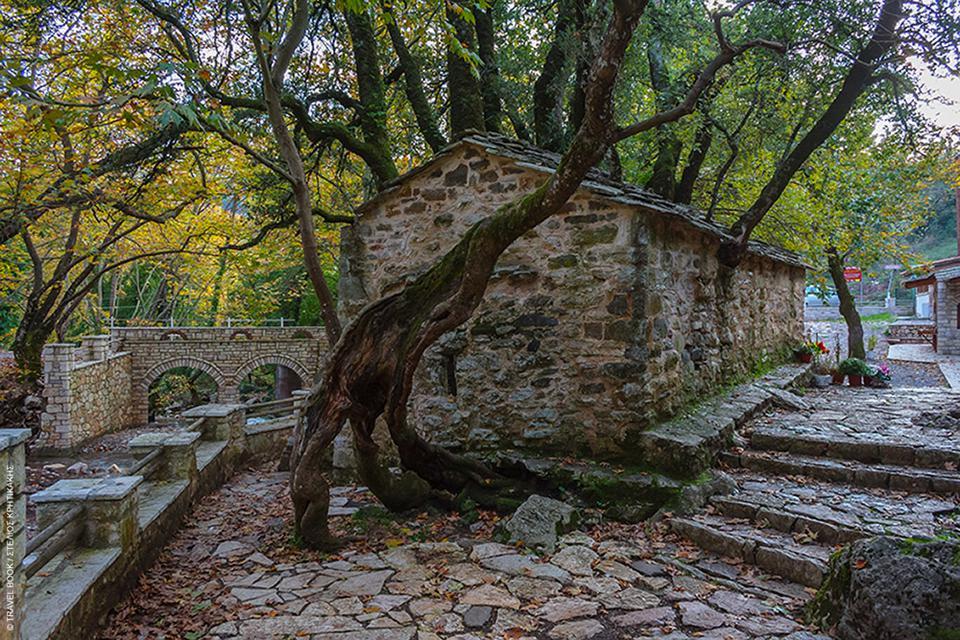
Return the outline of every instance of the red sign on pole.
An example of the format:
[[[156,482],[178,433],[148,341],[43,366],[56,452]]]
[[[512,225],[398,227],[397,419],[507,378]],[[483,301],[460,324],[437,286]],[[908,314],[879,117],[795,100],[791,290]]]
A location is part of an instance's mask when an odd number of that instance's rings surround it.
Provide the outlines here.
[[[862,279],[862,270],[858,267],[844,267],[844,277],[847,282],[860,282]]]

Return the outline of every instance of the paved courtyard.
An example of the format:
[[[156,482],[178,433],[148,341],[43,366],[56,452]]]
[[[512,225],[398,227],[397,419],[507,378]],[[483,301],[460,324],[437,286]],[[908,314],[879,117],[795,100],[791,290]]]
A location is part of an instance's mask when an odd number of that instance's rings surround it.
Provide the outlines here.
[[[605,523],[565,536],[554,554],[538,555],[491,541],[498,516],[483,511],[478,514],[417,513],[394,516],[382,510],[363,487],[335,488],[332,513],[335,531],[350,540],[338,555],[326,555],[301,549],[290,538],[290,511],[285,476],[261,467],[239,474],[219,492],[206,498],[123,605],[117,609],[99,634],[105,640],[144,638],[316,638],[349,640],[519,638],[567,640],[645,638],[739,640],[783,638],[805,640],[826,638],[803,625],[802,609],[821,580],[828,557],[840,544],[874,534],[921,538],[959,530],[960,395],[941,389],[879,390],[838,388],[808,392],[795,410],[778,409],[756,418],[737,434],[737,445],[721,457],[739,487],[733,494],[714,497],[703,512],[691,517],[669,517],[652,526]]]
[[[762,576],[759,571],[706,554],[659,527],[647,532],[638,526],[604,525],[565,537],[555,554],[541,557],[490,540],[491,513],[472,525],[446,515],[417,514],[396,521],[372,507],[370,495],[361,489],[340,487],[334,500],[337,530],[360,536],[338,555],[328,557],[294,547],[289,539],[286,476],[260,469],[244,472],[199,507],[191,524],[177,535],[156,564],[102,630],[99,638],[318,638],[351,640],[463,638],[632,638],[637,637],[739,639],[785,637],[802,640],[819,637],[804,632],[798,610],[810,593],[794,585]]]

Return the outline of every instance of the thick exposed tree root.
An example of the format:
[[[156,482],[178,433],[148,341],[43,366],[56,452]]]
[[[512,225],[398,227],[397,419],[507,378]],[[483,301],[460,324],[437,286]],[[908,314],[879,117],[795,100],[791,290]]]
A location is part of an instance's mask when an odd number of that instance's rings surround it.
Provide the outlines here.
[[[415,372],[424,352],[444,334],[466,322],[480,303],[497,260],[511,243],[563,208],[591,168],[603,159],[614,139],[613,95],[617,72],[647,0],[618,0],[591,73],[584,100],[584,118],[571,145],[555,172],[537,189],[506,205],[468,229],[459,242],[425,273],[396,293],[369,304],[345,330],[331,353],[321,384],[314,391],[294,448],[292,489],[297,529],[308,544],[325,543],[330,536],[326,516],[329,501],[327,480],[322,479],[321,456],[348,420],[354,426],[362,472],[389,504],[399,508],[421,498],[423,485],[411,476],[395,478],[379,467],[376,445],[370,436],[375,419],[383,415],[404,467],[432,487],[455,495],[465,491],[488,502],[495,499],[498,489],[508,489],[508,483],[483,465],[426,442],[407,424],[406,411]],[[411,497],[402,493],[409,485],[417,489]],[[700,91],[710,82],[699,79]]]

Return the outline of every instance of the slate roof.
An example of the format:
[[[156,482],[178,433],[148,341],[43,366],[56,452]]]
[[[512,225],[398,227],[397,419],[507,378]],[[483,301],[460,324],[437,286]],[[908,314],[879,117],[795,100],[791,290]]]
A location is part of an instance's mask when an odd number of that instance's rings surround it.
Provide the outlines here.
[[[358,207],[356,211],[358,215],[367,210],[398,189],[411,178],[429,169],[439,161],[466,145],[472,145],[490,155],[514,161],[517,166],[547,173],[553,173],[561,160],[560,154],[545,150],[529,143],[496,133],[471,131],[436,154],[423,164],[401,175],[390,182],[375,196]],[[722,239],[731,239],[730,235],[723,225],[706,219],[702,211],[691,206],[672,202],[639,186],[614,180],[599,170],[595,168],[589,170],[580,187],[617,203],[639,207],[652,212],[677,219],[704,232]],[[762,242],[750,241],[748,249],[750,253],[801,268],[809,268],[797,253]]]

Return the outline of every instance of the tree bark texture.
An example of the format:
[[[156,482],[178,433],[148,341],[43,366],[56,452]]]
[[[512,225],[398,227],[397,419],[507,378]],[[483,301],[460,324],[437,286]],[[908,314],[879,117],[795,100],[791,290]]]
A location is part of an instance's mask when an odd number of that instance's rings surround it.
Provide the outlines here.
[[[560,152],[564,147],[563,99],[571,68],[570,62],[576,49],[575,44],[575,33],[578,26],[578,16],[582,19],[582,3],[575,0],[559,0],[554,30],[554,38],[548,50],[541,73],[534,85],[534,133],[536,144],[545,149]]]
[[[421,133],[432,151],[436,152],[448,144],[439,127],[434,110],[427,98],[424,89],[424,83],[419,62],[411,53],[396,21],[396,17],[391,7],[385,5],[384,10],[387,29],[403,75],[404,90],[415,116]]]
[[[696,132],[693,145],[687,158],[680,180],[677,184],[674,193],[674,201],[683,204],[691,204],[695,185],[713,140],[712,125],[708,120],[704,119],[700,124]]]
[[[316,237],[310,191],[301,155],[285,120],[281,94],[286,69],[279,67],[276,62],[271,66],[262,47],[258,24],[251,21],[249,27],[256,50],[269,122],[288,172],[287,178],[290,182],[299,224],[300,239],[303,252],[306,271],[319,300],[326,334],[329,344],[334,345],[342,332],[333,297],[325,278],[319,256],[319,248]],[[295,49],[299,41],[290,41],[290,35],[298,33],[302,40],[304,24],[300,30],[295,25],[281,43],[281,49],[285,47]],[[297,0],[297,9],[294,20],[306,20],[309,10],[309,0]]]
[[[451,137],[455,138],[467,130],[484,130],[484,104],[478,79],[474,74],[471,64],[456,51],[452,43],[447,44],[447,80],[450,109],[450,121]],[[472,51],[476,49],[476,40],[473,27],[448,6],[447,11],[447,19],[454,29],[453,37],[457,39],[463,49]]]
[[[657,128],[656,133],[657,153],[652,173],[645,186],[649,190],[660,195],[673,201],[676,188],[676,174],[683,145],[676,134],[672,123],[667,123]],[[660,19],[654,10],[654,18],[651,22],[651,35],[647,45],[647,57],[651,83],[655,93],[657,109],[662,111],[670,107],[674,101],[672,93],[673,89],[668,67],[664,58]]]
[[[847,343],[848,347],[848,357],[866,359],[866,351],[864,343],[864,331],[860,315],[856,307],[855,300],[850,290],[844,275],[844,259],[835,248],[829,248],[827,254],[829,271],[837,292],[840,304],[839,310],[846,323],[848,331]]]
[[[500,133],[503,115],[500,79],[495,47],[496,35],[494,19],[494,5],[492,1],[487,8],[477,9],[475,13],[475,28],[477,36],[478,54],[482,62],[480,76],[485,130]]]
[[[495,264],[502,252],[516,239],[557,212],[579,186],[587,171],[605,156],[613,136],[613,88],[629,41],[647,1],[643,0],[618,0],[599,55],[591,71],[584,121],[554,174],[536,189],[475,224],[442,259],[402,290],[369,304],[347,328],[332,353],[320,384],[311,391],[304,423],[294,447],[291,486],[297,532],[308,545],[325,546],[332,542],[327,522],[329,487],[321,472],[323,453],[348,420],[369,461],[375,459],[376,451],[371,435],[376,419],[383,415],[404,467],[436,489],[455,494],[472,485],[483,488],[498,484],[498,477],[482,466],[424,441],[407,422],[406,410],[415,371],[424,351],[442,335],[466,321],[479,304]],[[398,487],[391,478],[387,494]]]

